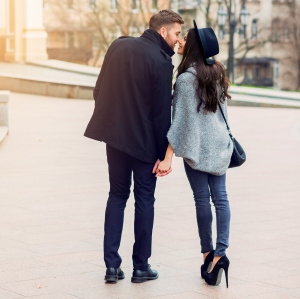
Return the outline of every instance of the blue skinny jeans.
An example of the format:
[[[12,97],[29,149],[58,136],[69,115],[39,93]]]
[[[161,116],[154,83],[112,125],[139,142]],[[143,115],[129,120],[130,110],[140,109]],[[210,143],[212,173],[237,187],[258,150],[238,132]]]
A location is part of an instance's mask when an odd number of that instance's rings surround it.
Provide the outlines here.
[[[214,250],[212,238],[212,220],[213,220],[210,200],[210,196],[215,207],[216,215],[216,222],[217,234],[215,256],[224,256],[229,245],[230,213],[230,208],[226,190],[226,174],[219,176],[213,175],[193,169],[184,161],[184,165],[187,177],[193,192],[196,209],[196,213],[201,249],[202,253],[208,252]]]

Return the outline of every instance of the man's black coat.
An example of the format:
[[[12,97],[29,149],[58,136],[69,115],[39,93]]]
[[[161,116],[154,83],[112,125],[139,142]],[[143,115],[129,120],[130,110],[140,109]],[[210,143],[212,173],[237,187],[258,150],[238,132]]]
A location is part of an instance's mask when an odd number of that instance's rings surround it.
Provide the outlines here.
[[[173,65],[170,57],[175,53],[162,37],[155,31],[148,29],[138,38],[129,37],[116,39],[108,49],[94,90],[95,109],[84,135],[90,138],[105,142],[109,145],[145,162],[153,163],[158,159],[163,160],[168,143],[166,136],[171,123],[171,96]]]

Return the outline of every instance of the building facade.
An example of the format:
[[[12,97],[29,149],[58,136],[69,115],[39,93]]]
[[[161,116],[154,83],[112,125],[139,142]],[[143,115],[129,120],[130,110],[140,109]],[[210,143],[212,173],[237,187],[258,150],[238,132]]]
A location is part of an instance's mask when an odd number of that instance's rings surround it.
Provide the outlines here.
[[[47,34],[43,25],[43,0],[0,0],[0,61],[17,62],[35,60],[43,60],[48,58],[46,46],[47,40]]]
[[[233,34],[234,52],[234,83],[250,85],[271,87],[288,90],[299,90],[300,77],[300,0],[237,0],[225,1],[220,0],[216,1],[202,0],[175,0],[172,6],[180,12],[184,17],[187,27],[192,27],[192,19],[196,19],[199,27],[213,27],[217,33],[220,46],[220,53],[216,58],[224,63],[227,68],[228,64],[230,37],[229,31],[230,27],[228,12],[228,3],[232,2],[231,11],[231,21],[235,20],[235,33]],[[239,15],[244,5],[250,14],[248,22],[246,27],[242,25]],[[223,27],[218,25],[218,11],[226,11],[227,15],[227,21]]]

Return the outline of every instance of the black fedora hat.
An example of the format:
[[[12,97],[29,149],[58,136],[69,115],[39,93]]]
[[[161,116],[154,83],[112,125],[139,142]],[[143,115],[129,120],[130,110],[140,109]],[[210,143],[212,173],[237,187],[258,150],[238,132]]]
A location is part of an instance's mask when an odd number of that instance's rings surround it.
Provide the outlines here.
[[[210,58],[211,57],[218,54],[219,52],[219,44],[216,36],[215,33],[212,28],[208,27],[209,28],[204,28],[198,29],[198,28],[194,19],[193,21],[194,25],[194,29],[195,29],[199,38],[199,41],[202,47],[205,58],[205,60],[206,64],[211,65],[215,63],[215,60]]]

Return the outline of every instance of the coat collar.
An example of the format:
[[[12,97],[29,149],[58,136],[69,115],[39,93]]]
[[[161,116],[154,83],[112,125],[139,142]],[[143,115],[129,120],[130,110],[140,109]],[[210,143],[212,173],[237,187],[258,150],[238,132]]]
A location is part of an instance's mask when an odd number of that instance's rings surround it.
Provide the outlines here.
[[[154,30],[150,29],[148,29],[144,31],[144,33],[140,36],[147,39],[155,43],[156,44],[170,56],[170,57],[174,55],[175,53],[165,40],[162,37],[159,33]]]

